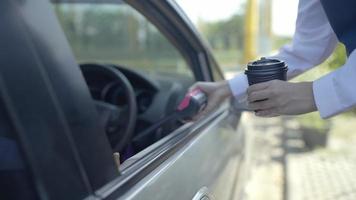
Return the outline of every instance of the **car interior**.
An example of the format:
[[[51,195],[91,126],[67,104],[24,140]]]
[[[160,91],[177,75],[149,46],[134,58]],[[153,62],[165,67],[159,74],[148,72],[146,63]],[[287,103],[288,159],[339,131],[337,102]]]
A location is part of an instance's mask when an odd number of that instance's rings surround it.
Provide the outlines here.
[[[123,3],[63,3],[58,1],[53,5],[63,30],[76,58],[96,106],[100,117],[99,122],[101,127],[105,129],[108,139],[114,152],[120,152],[122,162],[151,145],[182,125],[180,120],[171,120],[148,133],[141,135],[145,130],[153,126],[162,119],[173,113],[184,96],[187,90],[194,82],[194,77],[192,71],[187,64],[184,58],[174,46],[142,15],[128,5]]]

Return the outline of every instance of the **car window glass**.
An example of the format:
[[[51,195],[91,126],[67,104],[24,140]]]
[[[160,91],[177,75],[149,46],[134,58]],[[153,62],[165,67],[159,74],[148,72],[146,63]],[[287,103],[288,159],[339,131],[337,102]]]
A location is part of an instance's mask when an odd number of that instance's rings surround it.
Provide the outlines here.
[[[126,67],[137,69],[144,69],[151,72],[172,73],[182,75],[189,77],[193,77],[192,73],[182,56],[175,48],[151,23],[135,10],[129,6],[123,3],[112,4],[96,3],[72,3],[68,4],[64,3],[58,3],[54,5],[56,13],[69,42],[79,63],[95,62],[117,64]]]

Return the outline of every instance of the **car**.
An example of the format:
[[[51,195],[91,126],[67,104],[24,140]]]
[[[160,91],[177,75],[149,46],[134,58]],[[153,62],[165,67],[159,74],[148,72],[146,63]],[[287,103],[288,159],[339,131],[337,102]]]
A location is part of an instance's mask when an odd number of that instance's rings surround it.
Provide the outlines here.
[[[0,147],[0,199],[108,199],[184,200],[235,199],[241,196],[246,156],[246,137],[241,119],[242,113],[234,99],[229,99],[213,112],[197,121],[193,121],[172,117],[190,86],[197,81],[219,81],[225,78],[207,45],[177,3],[171,0],[51,0],[1,0],[0,5],[0,66],[1,116]],[[167,123],[159,124],[166,119]]]

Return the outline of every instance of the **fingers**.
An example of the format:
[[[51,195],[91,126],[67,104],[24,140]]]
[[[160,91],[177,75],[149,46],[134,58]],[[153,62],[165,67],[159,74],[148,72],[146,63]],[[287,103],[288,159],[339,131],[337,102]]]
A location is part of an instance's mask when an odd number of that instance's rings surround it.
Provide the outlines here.
[[[222,100],[222,98],[217,94],[215,95],[213,95],[209,98],[207,106],[205,107],[203,111],[201,111],[198,115],[193,118],[193,121],[195,121],[207,115],[212,112],[217,108],[218,108]]]
[[[247,91],[248,95],[247,99],[249,103],[248,107],[251,109],[256,111],[256,116],[265,117],[275,117],[281,115],[279,114],[284,114],[284,110],[287,103],[288,98],[293,94],[286,86],[287,82],[282,81],[278,80],[273,80],[271,81],[253,85],[249,87]]]
[[[252,92],[250,95],[249,94],[247,99],[249,103],[251,103],[257,101],[268,99],[270,98],[270,92],[265,90],[261,90],[263,91],[258,91]]]
[[[247,94],[249,95],[254,92],[267,89],[271,83],[270,80],[269,82],[265,82],[257,84],[251,85],[247,90]]]
[[[209,113],[210,113],[210,109],[209,111],[205,109],[204,110],[192,118],[192,121],[197,121],[205,116]]]
[[[198,82],[196,83],[189,88],[188,91],[190,92],[198,88],[204,91],[205,91],[205,86],[210,82]]]
[[[207,114],[204,112],[202,112],[192,118],[193,123],[194,122],[197,121],[205,116]]]
[[[280,116],[275,110],[276,109],[267,109],[269,110],[264,110],[256,111],[255,115],[261,117],[270,118]]]
[[[273,80],[271,81],[265,82],[257,84],[251,85],[247,90],[247,94],[250,95],[255,92],[266,90],[272,90],[276,88],[277,86],[277,88],[281,87],[282,84],[280,83],[285,83],[284,81],[278,80]]]
[[[279,106],[281,106],[277,104],[281,101],[278,100],[279,94],[276,94],[276,90],[275,86],[277,85],[278,87],[279,81],[277,80],[273,80],[271,81],[265,82],[258,84],[253,85],[249,87],[247,92],[248,94],[248,98],[247,98],[249,105],[248,105],[250,109],[257,111],[262,110],[269,110],[273,108],[275,108]]]
[[[201,83],[202,82],[198,82],[194,84],[190,87],[189,88],[188,90],[189,92],[197,88],[198,88]]]
[[[225,81],[221,81],[219,82],[199,82],[193,85],[189,90],[191,91],[197,88],[201,89],[207,96],[208,98],[208,103],[205,109],[192,119],[195,120],[199,119],[213,111],[222,103],[222,101],[231,95],[231,92],[227,82]]]
[[[267,99],[269,100],[250,102],[248,105],[248,107],[253,110],[264,110],[271,109],[275,107],[275,102],[270,99]]]
[[[208,105],[203,109],[205,110],[202,111],[197,115],[193,117],[193,121],[196,121],[202,118],[211,112],[217,107],[217,103],[213,101],[209,102],[208,101]]]

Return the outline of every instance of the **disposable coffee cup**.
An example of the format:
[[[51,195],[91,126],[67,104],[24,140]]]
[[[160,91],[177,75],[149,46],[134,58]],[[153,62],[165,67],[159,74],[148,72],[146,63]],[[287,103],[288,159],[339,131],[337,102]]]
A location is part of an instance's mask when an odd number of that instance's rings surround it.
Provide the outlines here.
[[[248,63],[245,73],[246,74],[248,79],[249,85],[253,85],[259,83],[265,82],[273,80],[282,80],[286,81],[287,80],[287,76],[288,66],[283,61],[276,59],[270,59],[262,57],[261,59],[253,62]]]

